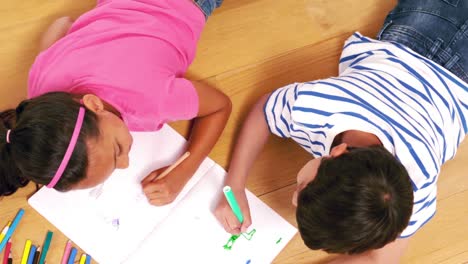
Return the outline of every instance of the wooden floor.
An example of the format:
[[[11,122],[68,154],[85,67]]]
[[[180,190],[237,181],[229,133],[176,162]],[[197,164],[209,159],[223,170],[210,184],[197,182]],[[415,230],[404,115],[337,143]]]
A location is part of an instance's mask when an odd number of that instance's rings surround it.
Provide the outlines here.
[[[251,105],[263,94],[290,83],[325,78],[336,74],[338,60],[344,40],[356,30],[370,37],[375,36],[387,13],[395,4],[395,0],[225,0],[223,6],[209,20],[199,45],[197,57],[188,74],[189,78],[207,81],[222,90],[232,98],[234,107],[232,116],[222,138],[209,156],[226,168],[242,121]],[[13,107],[26,96],[26,83],[28,70],[35,56],[39,36],[56,17],[67,15],[74,17],[94,7],[94,1],[90,0],[2,0],[0,7],[0,108]],[[454,160],[444,166],[439,182],[438,211],[434,219],[413,237],[402,263],[468,263],[468,161],[468,143],[465,142]],[[291,223],[295,225],[294,207],[289,203],[295,185],[295,174],[311,156],[291,142],[272,138],[256,163],[248,182],[248,188]],[[51,251],[48,256],[48,263],[58,263],[67,238],[29,207],[25,200],[34,192],[35,188],[31,185],[12,196],[0,199],[0,227],[13,217],[20,207],[25,208],[26,213],[20,228],[14,235],[14,255],[17,260],[21,254],[25,239],[32,239],[34,243],[41,244],[48,229],[55,231]],[[308,250],[297,235],[276,259],[274,263],[324,263],[332,257],[322,252]],[[173,126],[182,134],[187,135],[187,122],[181,122]]]

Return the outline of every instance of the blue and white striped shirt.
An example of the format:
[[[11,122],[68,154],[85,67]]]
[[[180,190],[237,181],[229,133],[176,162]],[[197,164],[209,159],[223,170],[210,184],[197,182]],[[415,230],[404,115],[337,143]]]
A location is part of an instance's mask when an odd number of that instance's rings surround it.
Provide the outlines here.
[[[346,41],[340,61],[339,76],[306,83],[297,83],[278,89],[272,93],[265,105],[265,116],[271,132],[281,137],[291,138],[316,157],[328,155],[335,136],[346,130],[358,130],[374,134],[380,139],[386,149],[395,155],[405,166],[411,178],[414,194],[413,212],[408,226],[400,236],[407,237],[413,234],[435,214],[436,208],[437,180],[442,164],[453,158],[459,145],[467,132],[468,96],[468,85],[442,67],[399,44],[374,40],[355,33]]]

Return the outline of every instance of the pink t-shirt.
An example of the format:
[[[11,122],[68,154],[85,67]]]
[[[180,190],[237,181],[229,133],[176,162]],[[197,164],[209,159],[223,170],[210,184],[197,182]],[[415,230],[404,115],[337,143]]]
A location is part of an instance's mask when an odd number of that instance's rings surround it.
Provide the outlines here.
[[[195,55],[196,45],[205,22],[205,17],[198,7],[189,0],[105,0],[99,2],[97,7],[81,16],[72,26],[67,35],[55,43],[37,57],[30,72],[27,97],[31,98],[53,91],[61,91],[79,94],[90,93],[95,94],[118,109],[131,131],[147,131],[158,130],[165,122],[192,119],[198,114],[198,96],[191,82],[183,77]]]

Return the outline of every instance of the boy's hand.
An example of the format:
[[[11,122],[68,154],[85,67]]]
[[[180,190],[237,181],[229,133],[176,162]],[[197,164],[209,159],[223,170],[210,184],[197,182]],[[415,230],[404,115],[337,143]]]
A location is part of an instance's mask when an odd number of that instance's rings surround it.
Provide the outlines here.
[[[157,206],[160,206],[168,204],[174,201],[177,197],[194,172],[192,171],[187,171],[184,167],[180,166],[173,169],[168,175],[161,179],[157,179],[158,175],[160,175],[169,167],[164,167],[159,169],[152,172],[146,177],[141,182],[143,190],[150,204]]]
[[[232,190],[242,212],[244,220],[242,224],[238,221],[237,216],[235,216],[224,195],[221,195],[217,206],[214,213],[219,222],[222,224],[226,232],[233,234],[239,234],[242,232],[246,232],[248,228],[251,224],[251,220],[250,211],[244,188],[239,189],[235,190],[234,187]]]

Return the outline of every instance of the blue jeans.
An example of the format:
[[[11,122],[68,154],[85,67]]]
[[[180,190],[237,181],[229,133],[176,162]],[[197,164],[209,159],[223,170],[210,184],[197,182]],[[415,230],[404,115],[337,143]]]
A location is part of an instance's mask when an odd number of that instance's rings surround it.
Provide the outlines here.
[[[453,73],[463,80],[468,83],[468,0],[400,0],[397,6],[388,15],[380,32],[377,37],[379,40],[396,42],[405,45],[420,54],[432,60]]]
[[[220,7],[223,1],[224,0],[193,0],[197,6],[201,9],[204,14],[206,19],[209,17],[216,8]]]

